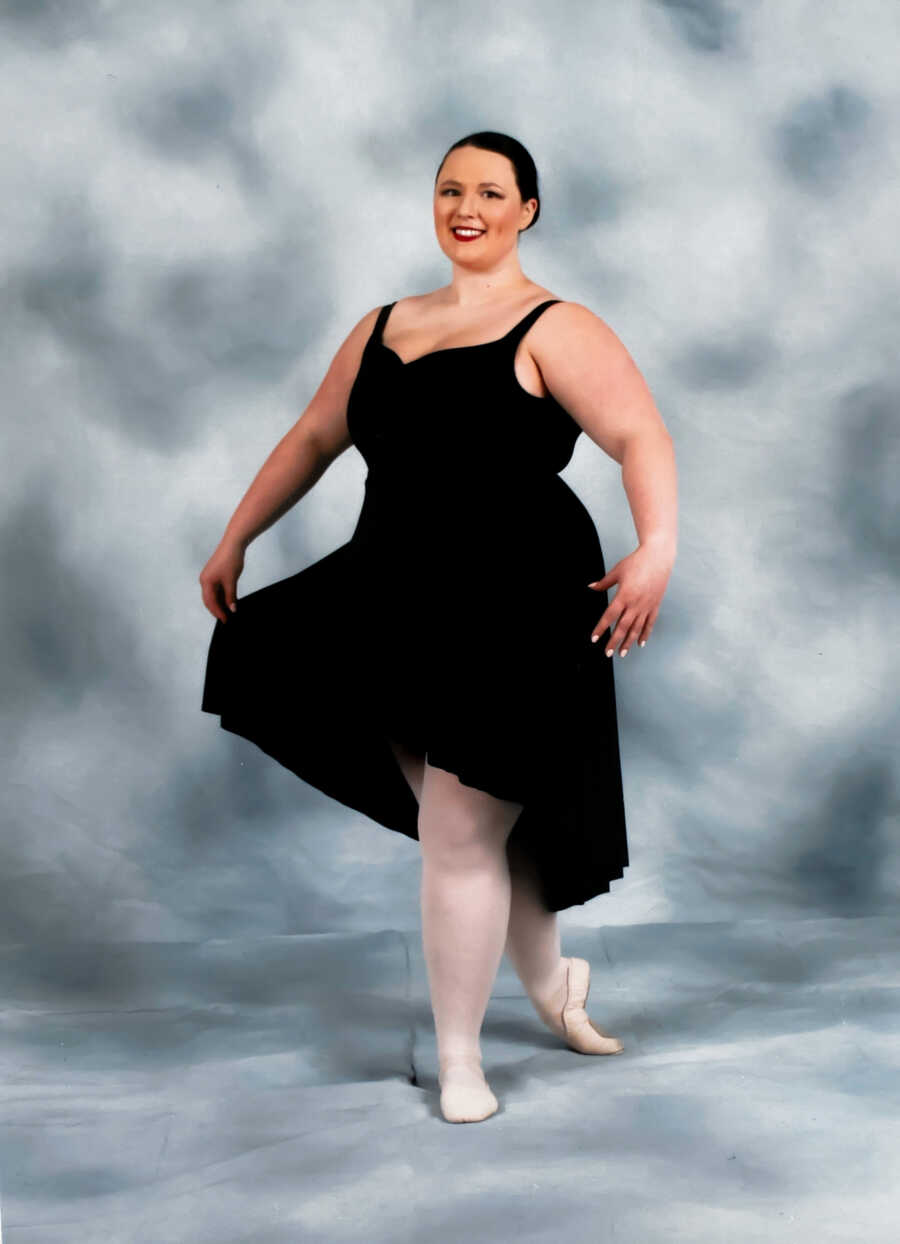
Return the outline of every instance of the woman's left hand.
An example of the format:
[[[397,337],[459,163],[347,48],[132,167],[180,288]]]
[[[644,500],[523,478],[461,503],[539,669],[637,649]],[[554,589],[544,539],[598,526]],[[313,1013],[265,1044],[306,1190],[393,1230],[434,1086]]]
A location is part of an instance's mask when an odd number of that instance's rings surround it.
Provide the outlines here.
[[[617,590],[591,635],[591,641],[596,642],[608,626],[612,632],[606,648],[606,656],[613,656],[617,644],[621,643],[620,656],[624,657],[631,645],[637,641],[643,648],[652,632],[674,561],[672,553],[661,545],[643,544],[623,558],[601,579],[589,584],[591,588],[602,592],[617,583]]]

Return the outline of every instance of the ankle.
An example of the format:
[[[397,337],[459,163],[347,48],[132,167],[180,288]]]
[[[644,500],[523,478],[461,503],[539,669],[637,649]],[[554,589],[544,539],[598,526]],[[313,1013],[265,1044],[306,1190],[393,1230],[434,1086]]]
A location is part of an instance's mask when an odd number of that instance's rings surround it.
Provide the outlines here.
[[[531,998],[539,1002],[548,1003],[556,1000],[565,992],[569,966],[567,957],[560,956],[559,960],[549,975],[534,986],[528,991]]]
[[[482,1063],[482,1055],[480,1051],[461,1050],[445,1052],[439,1055],[439,1066],[443,1069],[455,1065],[475,1066],[480,1067]]]

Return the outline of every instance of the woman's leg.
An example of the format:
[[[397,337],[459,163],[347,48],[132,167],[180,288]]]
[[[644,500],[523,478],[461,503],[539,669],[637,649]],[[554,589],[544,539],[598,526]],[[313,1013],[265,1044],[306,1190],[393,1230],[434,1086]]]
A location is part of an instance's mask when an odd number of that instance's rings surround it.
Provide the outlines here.
[[[510,909],[505,947],[506,952],[529,998],[558,1013],[566,998],[566,962],[561,956],[561,940],[556,913],[545,908],[532,857],[509,842],[506,849],[510,874]],[[417,800],[421,806],[425,759],[392,740],[391,745],[398,762]]]
[[[546,908],[531,856],[507,841],[509,831],[503,839],[509,879],[509,902],[505,949],[538,1014],[553,1031],[582,1053],[607,1054],[621,1052],[622,1042],[601,1032],[581,1008],[568,1013],[568,1030],[561,1032],[559,1015],[569,999],[568,959],[562,959],[557,914]],[[472,1053],[446,1054],[441,1061],[442,1105],[446,1117],[459,1121],[482,1119],[495,1111],[498,1104],[484,1081],[477,1038]],[[420,839],[425,767],[424,758],[394,743],[394,753],[420,805]],[[442,1011],[441,986],[429,964],[433,1004],[440,1049],[443,1024],[438,1022],[438,1014]],[[450,798],[458,790],[499,806],[500,802],[458,783],[453,775],[443,775],[450,779]],[[497,966],[491,971],[480,1013],[483,1018]],[[428,922],[426,915],[425,874],[423,870],[423,938]],[[506,804],[512,811],[510,826],[514,823],[521,805]],[[480,1019],[476,1030],[470,1020],[467,1033],[480,1032]]]
[[[584,1008],[589,986],[590,970],[586,960],[561,958],[560,935],[556,913],[546,908],[531,857],[509,843],[507,850],[510,862],[511,884],[510,916],[506,947],[507,953],[538,1014],[551,1030],[563,1037],[572,1048],[587,1054],[613,1054],[621,1052],[624,1047],[619,1039],[605,1033],[590,1020]],[[566,1018],[561,1017],[565,1006]]]
[[[474,1121],[494,1112],[498,1106],[481,1071],[480,1031],[506,941],[510,909],[510,877],[505,844],[522,805],[502,800],[461,783],[456,775],[430,765],[425,759],[418,825],[422,859],[421,907],[423,944],[436,1033],[444,1114],[455,1121]]]
[[[505,950],[529,998],[551,1009],[560,1009],[566,1000],[566,962],[561,955],[561,937],[556,913],[545,907],[532,857],[510,843],[507,849],[511,878],[511,902]]]

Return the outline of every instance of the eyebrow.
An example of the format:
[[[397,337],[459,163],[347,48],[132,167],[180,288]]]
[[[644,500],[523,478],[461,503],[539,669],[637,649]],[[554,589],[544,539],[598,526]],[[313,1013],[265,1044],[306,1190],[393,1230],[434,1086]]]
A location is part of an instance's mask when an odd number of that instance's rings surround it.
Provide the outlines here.
[[[448,178],[442,180],[441,185],[452,184],[460,185],[463,184],[456,179]],[[479,183],[479,188],[489,186],[497,186],[498,190],[503,188],[497,183],[488,181]]]

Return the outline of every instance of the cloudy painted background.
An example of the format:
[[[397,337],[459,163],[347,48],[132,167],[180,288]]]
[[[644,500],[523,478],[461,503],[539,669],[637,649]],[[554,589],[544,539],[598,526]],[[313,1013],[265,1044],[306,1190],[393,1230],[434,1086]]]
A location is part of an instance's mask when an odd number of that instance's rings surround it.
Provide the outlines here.
[[[525,274],[603,316],[631,350],[652,389],[678,449],[681,510],[679,557],[651,644],[615,660],[632,865],[611,893],[562,917],[585,924],[888,914],[900,894],[897,823],[898,267],[900,112],[896,72],[900,11],[891,0],[569,4],[101,3],[8,2],[0,6],[3,435],[3,736],[2,935],[7,942],[68,938],[157,940],[417,926],[419,865],[416,844],[327,799],[199,710],[210,618],[196,578],[261,462],[309,401],[341,340],[370,307],[446,283],[450,269],[432,234],[431,187],[439,157],[462,134],[486,127],[515,134],[534,154],[542,181],[542,218],[519,249]],[[293,573],[349,539],[361,501],[364,463],[351,448],[299,505],[250,547],[240,593]],[[634,532],[617,465],[583,435],[565,477],[593,513],[609,566],[634,548]]]

